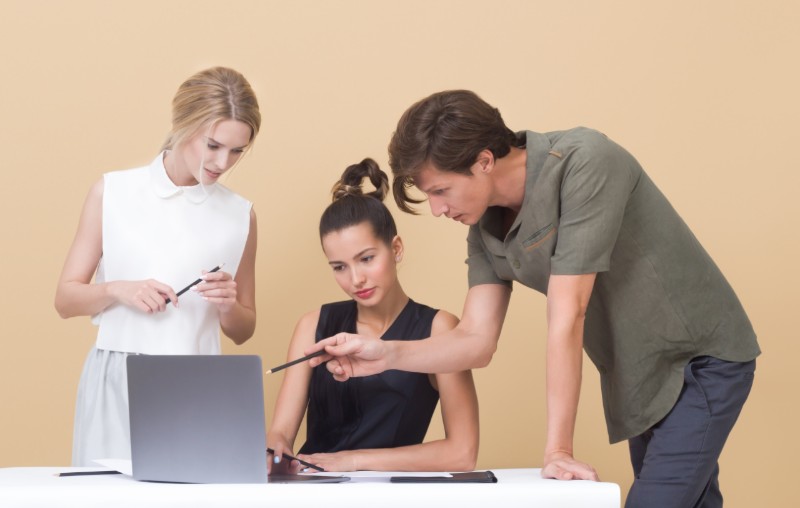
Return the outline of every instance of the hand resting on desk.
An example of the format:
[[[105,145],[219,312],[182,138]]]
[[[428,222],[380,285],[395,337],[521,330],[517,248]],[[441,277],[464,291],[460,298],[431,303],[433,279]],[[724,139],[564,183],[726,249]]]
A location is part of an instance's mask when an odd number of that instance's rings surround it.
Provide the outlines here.
[[[593,467],[588,464],[578,461],[570,454],[566,452],[558,451],[545,456],[544,463],[541,473],[542,477],[563,480],[571,480],[575,479],[599,481],[599,477]]]

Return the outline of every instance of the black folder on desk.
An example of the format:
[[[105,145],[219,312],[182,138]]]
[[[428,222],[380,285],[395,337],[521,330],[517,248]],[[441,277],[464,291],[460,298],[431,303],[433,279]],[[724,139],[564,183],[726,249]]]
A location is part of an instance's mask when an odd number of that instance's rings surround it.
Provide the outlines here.
[[[498,480],[492,471],[472,471],[474,472],[451,473],[451,476],[401,476],[391,477],[390,481],[394,483],[497,483]]]

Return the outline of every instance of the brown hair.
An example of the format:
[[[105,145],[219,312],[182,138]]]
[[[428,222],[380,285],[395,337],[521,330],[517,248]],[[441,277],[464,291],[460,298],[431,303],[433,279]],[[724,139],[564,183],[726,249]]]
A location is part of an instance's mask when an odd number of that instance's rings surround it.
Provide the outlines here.
[[[480,152],[489,149],[497,160],[508,154],[511,147],[519,144],[516,134],[506,126],[499,111],[484,101],[476,93],[466,90],[453,90],[436,93],[415,103],[402,115],[389,145],[389,163],[394,176],[393,187],[393,196],[399,208],[407,213],[417,213],[407,204],[423,202],[408,195],[408,189],[414,185],[414,178],[425,164],[432,164],[436,169],[471,175],[470,169]]]
[[[214,67],[196,73],[181,84],[172,102],[172,128],[162,147],[162,150],[175,148],[202,128],[223,120],[236,120],[247,124],[251,129],[250,143],[255,138],[260,128],[261,118],[257,99],[250,85],[243,75],[232,69],[223,67]]]
[[[319,230],[320,240],[330,232],[337,231],[366,222],[370,223],[376,236],[389,245],[397,234],[396,224],[390,212],[382,202],[386,195],[389,187],[387,174],[381,170],[378,164],[372,158],[365,158],[359,163],[348,166],[332,189],[333,202],[325,209],[320,220]],[[362,187],[362,181],[366,176],[375,188],[372,192],[364,193]]]

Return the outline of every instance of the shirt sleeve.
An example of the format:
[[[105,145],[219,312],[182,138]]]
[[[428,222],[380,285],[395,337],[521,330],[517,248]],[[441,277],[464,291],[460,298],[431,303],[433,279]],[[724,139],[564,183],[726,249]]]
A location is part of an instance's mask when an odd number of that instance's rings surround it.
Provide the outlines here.
[[[467,238],[468,250],[468,256],[465,262],[468,266],[468,283],[470,288],[478,285],[487,284],[499,284],[510,287],[511,282],[498,277],[493,267],[490,259],[490,255],[486,250],[480,237],[480,232],[477,225],[470,227],[469,233]]]
[[[573,275],[602,272],[610,270],[610,258],[618,237],[627,203],[641,169],[636,161],[626,150],[599,133],[588,137],[569,155],[560,190],[560,215],[557,242],[554,254],[551,259],[551,275]]]

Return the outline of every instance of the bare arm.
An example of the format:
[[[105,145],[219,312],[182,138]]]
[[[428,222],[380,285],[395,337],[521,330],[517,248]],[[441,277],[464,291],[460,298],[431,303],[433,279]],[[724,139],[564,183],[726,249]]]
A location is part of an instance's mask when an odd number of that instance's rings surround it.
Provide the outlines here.
[[[220,324],[223,332],[237,344],[241,344],[251,338],[254,332],[256,323],[255,292],[255,263],[257,243],[257,224],[255,212],[251,207],[249,233],[235,279],[231,280],[230,275],[223,271],[205,274],[205,282],[197,286],[198,292],[211,303],[218,306],[220,313]]]
[[[441,408],[445,430],[445,439],[413,445],[394,448],[354,450],[328,454],[314,454],[300,457],[329,471],[376,470],[399,471],[466,471],[474,469],[477,459],[479,439],[479,426],[478,403],[472,376],[470,370],[448,374],[437,374],[435,378],[440,394]],[[453,329],[458,321],[453,315],[441,310],[434,319],[432,330],[434,336],[441,334]]]
[[[590,465],[576,461],[573,457],[573,438],[582,377],[582,352],[585,314],[597,274],[580,275],[554,275],[550,277],[547,298],[547,314],[548,322],[546,392],[547,406],[547,435],[542,473],[544,477],[562,479],[582,479],[599,480],[595,471]]]
[[[102,216],[103,180],[101,179],[93,185],[88,194],[83,208],[76,234],[68,254],[58,282],[55,299],[55,307],[61,317],[65,318],[83,315],[95,315],[114,303],[122,303],[148,313],[166,310],[166,298],[170,299],[177,304],[177,297],[171,287],[156,280],[134,281],[114,281],[96,284],[90,283],[102,256]]]
[[[441,373],[456,372],[488,365],[496,349],[509,301],[511,288],[497,284],[485,284],[472,287],[467,294],[461,322],[452,330],[418,341],[384,341],[352,334],[341,333],[317,343],[306,351],[307,354],[325,348],[328,354],[310,360],[313,367],[328,360],[327,368],[339,382],[352,377],[376,374],[389,369],[428,373]]]
[[[310,382],[312,373],[312,369],[306,361],[284,370],[284,375],[276,402],[270,427],[267,437],[267,443],[275,452],[275,457],[282,457],[283,452],[292,455],[294,443],[308,403]],[[313,344],[315,339],[315,332],[319,318],[319,308],[303,316],[296,325],[287,354],[287,360],[292,360],[303,356],[303,351]],[[281,473],[290,466],[286,463]]]

